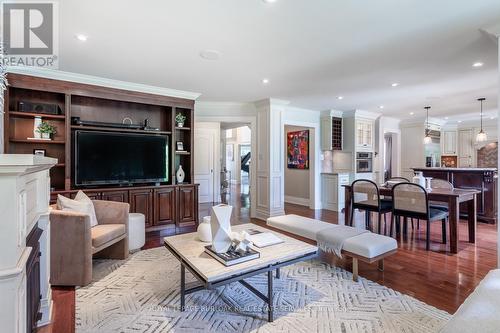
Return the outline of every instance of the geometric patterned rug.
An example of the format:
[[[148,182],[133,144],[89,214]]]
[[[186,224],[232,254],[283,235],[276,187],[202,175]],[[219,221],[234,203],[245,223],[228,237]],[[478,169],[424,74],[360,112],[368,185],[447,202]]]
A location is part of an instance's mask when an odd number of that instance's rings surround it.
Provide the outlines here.
[[[274,293],[275,319],[273,323],[268,323],[264,303],[239,283],[233,283],[211,291],[203,290],[186,296],[186,312],[179,312],[180,264],[164,247],[137,252],[124,261],[110,260],[94,261],[94,280],[90,285],[76,290],[76,330],[81,333],[100,332],[145,332],[149,333],[170,332],[338,332],[346,333],[357,332],[419,332],[438,332],[450,318],[449,314],[408,296],[363,278],[353,283],[351,272],[315,260],[303,262],[282,268],[280,278],[274,281]],[[267,289],[267,275],[259,275],[247,280],[264,294]],[[187,281],[195,279],[186,271]]]

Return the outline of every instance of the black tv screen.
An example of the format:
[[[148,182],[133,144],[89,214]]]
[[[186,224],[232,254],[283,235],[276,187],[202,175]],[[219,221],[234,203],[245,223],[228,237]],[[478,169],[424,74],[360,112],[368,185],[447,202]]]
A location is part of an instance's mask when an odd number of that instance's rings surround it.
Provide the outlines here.
[[[96,185],[157,182],[168,182],[168,137],[158,135],[111,133],[107,132],[75,131],[75,156],[74,160],[75,170],[75,185]]]

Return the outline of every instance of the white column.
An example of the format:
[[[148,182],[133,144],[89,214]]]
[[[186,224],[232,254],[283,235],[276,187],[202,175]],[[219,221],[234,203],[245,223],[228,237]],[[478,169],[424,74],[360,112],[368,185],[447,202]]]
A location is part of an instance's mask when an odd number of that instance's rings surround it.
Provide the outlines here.
[[[272,99],[267,99],[255,103],[257,111],[257,183],[257,203],[256,212],[257,218],[264,220],[271,216],[284,215],[284,199],[283,195],[284,189],[284,173],[282,148],[284,144],[281,127],[284,108],[289,102]]]

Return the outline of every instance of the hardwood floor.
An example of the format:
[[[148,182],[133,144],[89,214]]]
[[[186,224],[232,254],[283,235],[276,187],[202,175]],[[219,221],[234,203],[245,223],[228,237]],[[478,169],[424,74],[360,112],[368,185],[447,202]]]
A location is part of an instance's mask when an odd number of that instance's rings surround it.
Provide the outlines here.
[[[408,239],[398,238],[399,248],[396,254],[386,259],[384,272],[378,272],[376,264],[370,265],[360,262],[359,271],[360,276],[384,285],[448,312],[453,313],[483,278],[489,270],[496,268],[497,254],[497,235],[496,226],[482,223],[478,223],[476,244],[467,243],[467,223],[461,220],[459,227],[459,252],[456,256],[448,253],[445,245],[440,243],[441,237],[440,223],[434,223],[431,227],[431,251],[425,251],[425,224],[421,223],[420,230],[413,230],[409,227]],[[54,309],[53,316],[53,323],[41,329],[40,333],[74,332],[74,310],[75,294],[73,288],[53,288]],[[232,223],[236,224],[252,222],[264,226],[264,221],[250,218],[249,199],[247,194],[239,195],[240,187],[234,185],[228,202],[234,207]],[[344,218],[342,214],[325,210],[311,210],[303,206],[285,204],[286,214],[295,214],[323,220],[332,223],[337,223]],[[158,231],[148,233],[144,249],[162,246],[162,239],[167,233]],[[350,262],[336,260],[331,256],[324,256],[325,260],[338,264],[350,270]],[[211,204],[201,204],[199,210],[200,218],[209,215]],[[354,223],[359,227],[364,227],[364,213],[357,212]]]

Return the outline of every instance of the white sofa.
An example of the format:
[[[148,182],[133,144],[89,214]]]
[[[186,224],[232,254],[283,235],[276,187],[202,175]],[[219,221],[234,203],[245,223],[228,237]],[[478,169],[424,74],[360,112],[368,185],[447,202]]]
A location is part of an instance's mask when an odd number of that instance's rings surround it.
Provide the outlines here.
[[[451,319],[441,331],[441,333],[496,333],[500,332],[500,268],[489,272],[472,293],[458,309]]]

